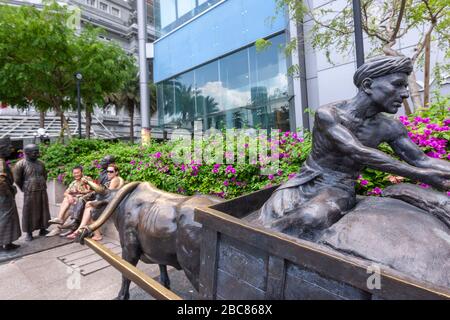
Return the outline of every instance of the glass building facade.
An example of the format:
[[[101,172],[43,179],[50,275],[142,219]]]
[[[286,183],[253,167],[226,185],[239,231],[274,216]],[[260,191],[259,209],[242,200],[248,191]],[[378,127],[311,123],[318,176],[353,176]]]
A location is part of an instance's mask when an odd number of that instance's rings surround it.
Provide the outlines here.
[[[181,25],[195,16],[201,13],[222,0],[155,0],[155,26],[160,36],[166,34]]]
[[[162,127],[193,129],[194,121],[202,121],[204,130],[211,128],[259,128],[264,129],[275,128],[283,130],[289,130],[289,114],[287,64],[285,55],[281,46],[286,43],[285,32],[268,39],[273,45],[259,52],[254,45],[246,47],[189,71],[161,82],[157,83],[158,110],[159,122]]]

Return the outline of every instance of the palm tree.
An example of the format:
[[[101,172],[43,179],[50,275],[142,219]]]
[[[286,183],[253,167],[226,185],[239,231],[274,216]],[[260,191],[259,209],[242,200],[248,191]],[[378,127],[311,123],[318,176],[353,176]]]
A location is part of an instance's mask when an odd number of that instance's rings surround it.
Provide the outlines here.
[[[125,84],[121,90],[115,93],[108,94],[105,98],[105,107],[111,104],[115,105],[118,110],[123,109],[127,111],[129,115],[130,119],[130,142],[134,144],[134,118],[136,107],[139,111],[140,98],[139,75],[134,69],[132,75],[129,79]],[[150,94],[150,112],[152,116],[157,110],[156,105],[156,86],[152,83],[149,84]]]

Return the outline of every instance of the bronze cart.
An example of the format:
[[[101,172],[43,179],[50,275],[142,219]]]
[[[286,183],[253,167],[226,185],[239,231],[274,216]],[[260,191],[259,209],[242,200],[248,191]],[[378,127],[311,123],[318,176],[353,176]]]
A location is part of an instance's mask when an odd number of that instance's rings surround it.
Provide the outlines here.
[[[345,255],[326,246],[298,239],[249,224],[246,220],[254,212],[261,207],[275,189],[274,188],[263,190],[206,208],[197,208],[195,212],[195,220],[203,225],[203,236],[201,248],[200,283],[200,296],[205,299],[364,299],[450,299],[450,290],[427,283],[387,267],[382,267],[380,271],[380,289],[369,289],[367,283],[371,275],[368,271],[372,263],[366,260]]]

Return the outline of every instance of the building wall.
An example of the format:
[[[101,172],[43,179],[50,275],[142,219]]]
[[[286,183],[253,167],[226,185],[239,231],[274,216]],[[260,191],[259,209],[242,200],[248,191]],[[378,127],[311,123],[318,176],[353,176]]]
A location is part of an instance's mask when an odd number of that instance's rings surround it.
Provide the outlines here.
[[[154,82],[156,83],[176,75],[248,45],[258,40],[286,29],[286,21],[282,12],[275,16],[275,0],[226,0],[218,3],[189,22],[177,29],[155,41]]]
[[[230,54],[219,58],[157,84],[158,100],[160,123],[166,127],[179,128],[193,130],[195,121],[202,121],[203,129],[209,129],[257,127],[268,129],[274,128],[289,130],[289,113],[287,67],[286,57],[281,47],[286,43],[286,33],[282,32],[269,38],[271,45],[264,50],[260,51],[253,45],[242,48]]]

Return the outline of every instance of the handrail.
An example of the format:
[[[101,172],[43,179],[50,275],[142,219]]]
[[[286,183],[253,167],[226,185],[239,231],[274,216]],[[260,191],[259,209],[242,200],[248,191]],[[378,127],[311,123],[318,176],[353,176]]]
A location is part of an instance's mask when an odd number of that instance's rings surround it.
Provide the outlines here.
[[[134,266],[117,255],[100,243],[89,238],[85,238],[84,241],[86,245],[92,249],[115,268],[124,276],[135,283],[150,295],[158,300],[182,300],[182,298],[177,295]]]

